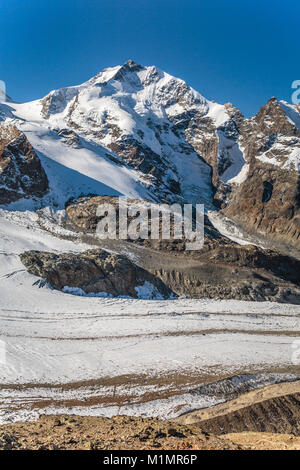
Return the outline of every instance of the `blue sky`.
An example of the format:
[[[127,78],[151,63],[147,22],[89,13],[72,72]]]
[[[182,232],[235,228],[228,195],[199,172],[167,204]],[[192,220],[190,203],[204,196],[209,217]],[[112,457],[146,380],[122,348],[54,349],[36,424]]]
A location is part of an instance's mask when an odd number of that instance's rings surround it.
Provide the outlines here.
[[[292,81],[300,79],[300,43],[299,38],[300,0],[196,0],[0,0],[0,80],[6,81],[8,94],[18,101],[26,101],[40,98],[53,89],[83,82],[106,67],[123,63],[130,58],[144,65],[156,65],[169,73],[182,78],[206,97],[221,103],[232,101],[245,115],[253,115],[272,95],[290,101]]]

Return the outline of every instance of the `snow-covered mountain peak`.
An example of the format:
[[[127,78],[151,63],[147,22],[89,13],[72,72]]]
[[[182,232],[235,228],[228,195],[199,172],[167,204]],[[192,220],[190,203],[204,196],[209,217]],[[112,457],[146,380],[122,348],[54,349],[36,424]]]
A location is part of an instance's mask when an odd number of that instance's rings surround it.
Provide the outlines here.
[[[80,85],[54,90],[42,99],[34,102],[17,105],[13,115],[23,120],[19,123],[25,132],[24,121],[37,125],[42,133],[49,135],[49,130],[65,144],[74,149],[87,148],[103,155],[136,172],[134,177],[141,181],[151,193],[163,200],[179,200],[203,202],[209,205],[213,202],[214,186],[220,176],[224,182],[235,178],[243,168],[245,162],[237,141],[238,137],[238,123],[243,117],[239,111],[230,104],[223,105],[208,100],[180,79],[173,76],[154,66],[142,66],[129,59],[125,64],[105,69],[95,76]],[[44,149],[45,138],[42,146],[40,139],[34,143]],[[32,138],[38,134],[34,130]],[[219,173],[215,165],[219,165]]]
[[[82,84],[51,91],[46,97],[30,103],[13,104],[5,112],[4,118],[11,120],[25,133],[37,150],[49,157],[64,162],[70,167],[103,182],[109,180],[119,165],[118,174],[125,173],[143,186],[145,191],[137,188],[124,191],[124,186],[117,181],[112,185],[113,189],[130,196],[145,195],[147,191],[150,198],[154,196],[162,200],[181,200],[212,203],[213,189],[211,182],[211,168],[196,148],[192,136],[199,120],[206,116],[209,124],[212,128],[229,119],[225,107],[209,101],[179,78],[174,77],[154,66],[142,66],[129,59],[125,64],[106,69]],[[104,157],[115,167],[109,173],[99,175],[95,172],[95,162],[99,159],[99,171]],[[93,164],[76,159],[87,151],[87,156],[94,152]],[[66,157],[71,151],[72,159]],[[191,126],[191,139],[188,131]]]
[[[42,106],[41,112],[44,118],[48,119],[54,115],[72,112],[75,107],[80,109],[80,115],[89,114],[90,110],[95,118],[97,114],[101,122],[103,119],[102,110],[110,107],[108,101],[113,99],[112,108],[117,106],[121,115],[120,109],[128,108],[133,109],[139,114],[146,114],[150,111],[161,118],[165,115],[171,116],[192,110],[206,114],[210,108],[210,102],[180,79],[172,76],[154,66],[140,66],[130,59],[123,65],[105,69],[97,75],[81,85],[69,87],[58,90],[51,91],[46,97],[41,100]]]
[[[265,204],[277,214],[277,207],[288,204],[285,196],[272,205],[270,198],[275,201],[278,183],[281,188],[290,188],[290,206],[285,214],[296,214],[295,196],[299,183],[295,182],[299,176],[300,150],[300,108],[274,98],[270,99],[254,118],[247,119],[230,102],[224,105],[208,100],[180,79],[173,76],[154,66],[142,66],[129,59],[125,64],[105,69],[82,84],[52,91],[42,99],[29,103],[4,103],[0,105],[0,120],[9,122],[23,132],[33,146],[48,176],[50,191],[44,204],[62,207],[69,198],[89,194],[113,196],[123,195],[162,202],[175,202],[204,203],[207,208],[232,207],[231,217],[239,217],[253,206],[253,221],[259,220],[256,215],[265,213]],[[253,194],[253,202],[247,203],[248,194]],[[274,186],[274,197],[271,190]]]
[[[44,98],[38,101],[17,106],[15,116],[53,131],[65,142],[75,147],[96,145],[110,153],[116,154],[119,162],[142,173],[142,179],[147,186],[153,186],[160,191],[162,199],[177,198],[212,201],[213,189],[211,183],[211,169],[195,148],[193,141],[188,135],[188,128],[194,125],[206,115],[211,127],[222,124],[230,118],[224,106],[209,101],[179,78],[174,77],[154,66],[141,66],[131,60],[120,66],[105,69],[83,84],[52,91]]]
[[[143,66],[136,64],[133,60],[129,60],[122,65],[120,65],[103,69],[100,73],[88,80],[84,85],[106,85],[109,81],[114,80],[120,81],[125,80],[127,75],[136,72],[143,70],[144,68]]]

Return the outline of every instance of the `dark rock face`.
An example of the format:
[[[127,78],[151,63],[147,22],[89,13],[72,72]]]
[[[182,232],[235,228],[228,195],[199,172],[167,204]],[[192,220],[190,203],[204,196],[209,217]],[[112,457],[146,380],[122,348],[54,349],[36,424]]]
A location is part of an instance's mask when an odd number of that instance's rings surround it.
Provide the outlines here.
[[[157,268],[161,264],[161,269],[152,271],[158,276],[175,292],[180,295],[185,294],[192,298],[207,298],[230,299],[257,301],[272,301],[299,304],[300,300],[299,272],[300,262],[292,258],[282,256],[278,253],[267,250],[263,250],[251,245],[241,246],[233,243],[219,244],[215,240],[215,244],[198,253],[194,253],[192,258],[182,257],[164,264],[162,256],[161,262],[157,257],[156,264]]]
[[[231,151],[234,145],[236,145],[240,136],[240,130],[241,126],[244,121],[244,117],[238,109],[234,107],[230,102],[224,105],[228,117],[225,123],[217,128],[212,118],[205,116],[195,115],[189,121],[185,133],[188,141],[196,152],[203,157],[206,162],[212,167],[212,183],[217,192],[222,184],[221,176],[224,172],[232,163],[230,156]],[[226,138],[226,146],[221,145],[222,138]],[[218,200],[218,196],[214,199]]]
[[[300,250],[300,216],[298,199],[299,195],[298,191],[299,177],[297,173],[277,169],[270,165],[256,163],[251,165],[248,178],[234,193],[225,211],[226,215],[244,225],[249,231],[253,231],[289,245],[293,245]]]
[[[292,158],[293,152],[300,151],[300,132],[297,128],[287,117],[280,103],[274,97],[260,111],[254,118],[245,121],[241,128],[241,143],[244,148],[245,159],[249,165],[248,175],[244,182],[237,187],[232,189],[225,212],[227,216],[237,221],[250,231],[267,236],[269,238],[300,249],[300,202],[299,157]]]
[[[24,134],[20,132],[17,128],[11,125],[4,124],[0,124],[0,204],[7,204],[15,201],[23,197],[41,197],[48,191],[48,179],[39,159],[31,145]]]
[[[172,295],[172,291],[162,283],[163,282],[152,274],[132,263],[127,257],[115,254],[102,250],[90,250],[80,254],[63,254],[57,255],[53,253],[34,251],[25,252],[20,257],[22,262],[27,269],[29,273],[43,278],[55,288],[61,290],[65,287],[78,288],[82,289],[86,293],[100,293],[104,292],[113,296],[125,296],[136,297],[143,296],[143,292],[146,291],[146,296],[152,298],[168,298]]]
[[[299,276],[300,268],[300,261],[291,257],[282,255],[281,254],[271,250],[264,250],[252,245],[241,246],[233,243],[228,243],[227,245],[217,246],[202,257],[208,259],[212,262],[219,263],[224,263],[238,267],[246,267],[252,269],[263,269],[270,272],[277,277],[288,281],[300,287],[300,280]]]

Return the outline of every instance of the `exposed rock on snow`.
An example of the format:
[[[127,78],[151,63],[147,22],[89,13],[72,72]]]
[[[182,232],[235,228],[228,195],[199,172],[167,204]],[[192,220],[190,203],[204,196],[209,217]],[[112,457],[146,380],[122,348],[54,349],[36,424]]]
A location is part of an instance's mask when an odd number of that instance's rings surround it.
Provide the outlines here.
[[[115,296],[127,296],[137,298],[146,298],[159,299],[170,298],[172,291],[167,287],[157,278],[152,274],[141,268],[133,263],[126,257],[101,250],[91,250],[78,254],[70,253],[58,255],[51,253],[35,251],[26,252],[20,255],[21,260],[27,269],[29,273],[44,278],[53,287],[68,293],[81,295],[85,293],[88,294],[95,294],[100,293]]]
[[[0,123],[0,204],[6,204],[22,198],[35,197],[42,197],[46,192],[48,188],[48,180],[45,172],[41,165],[41,163],[34,150],[24,134],[19,131],[15,126],[2,123]]]

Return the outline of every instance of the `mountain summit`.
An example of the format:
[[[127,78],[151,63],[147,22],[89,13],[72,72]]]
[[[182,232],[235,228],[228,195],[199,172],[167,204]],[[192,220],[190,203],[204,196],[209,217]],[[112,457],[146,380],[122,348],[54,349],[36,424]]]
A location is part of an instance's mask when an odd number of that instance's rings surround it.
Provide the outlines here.
[[[153,66],[141,66],[130,60],[123,65],[105,69],[83,84],[52,91],[42,99],[29,103],[20,104],[8,103],[0,109],[2,119],[13,122],[27,137],[48,169],[51,196],[60,204],[68,197],[88,193],[140,197],[161,202],[192,202],[204,203],[208,209],[221,209],[230,217],[236,220],[249,230],[298,246],[299,242],[299,173],[300,151],[300,108],[273,98],[253,118],[245,119],[241,112],[230,103],[221,105],[207,99],[184,82]]]

